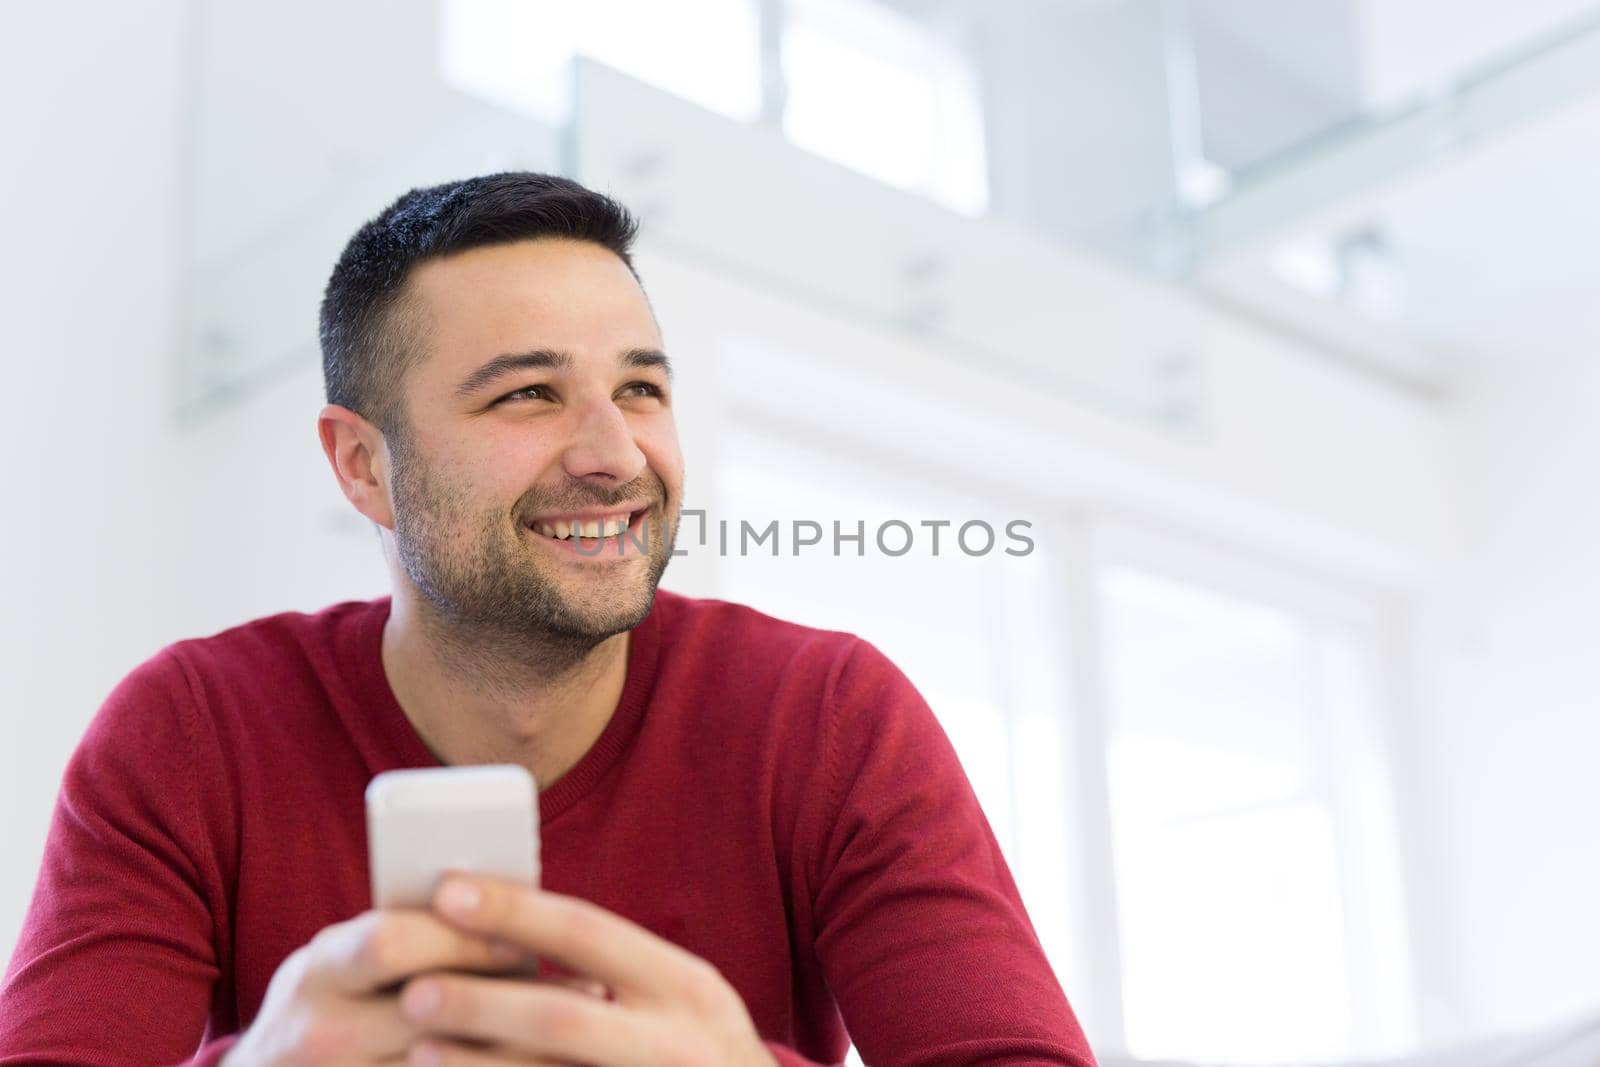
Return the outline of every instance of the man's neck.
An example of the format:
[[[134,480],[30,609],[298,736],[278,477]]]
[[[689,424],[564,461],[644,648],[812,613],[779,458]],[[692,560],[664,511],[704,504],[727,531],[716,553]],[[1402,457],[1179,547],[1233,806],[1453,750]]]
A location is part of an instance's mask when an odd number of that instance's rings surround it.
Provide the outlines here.
[[[427,747],[444,763],[454,765],[509,761],[528,767],[541,791],[553,784],[581,759],[603,732],[617,706],[626,680],[630,633],[618,634],[586,649],[560,640],[516,639],[464,632],[433,613],[409,591],[396,590],[382,637],[382,664],[398,703]]]

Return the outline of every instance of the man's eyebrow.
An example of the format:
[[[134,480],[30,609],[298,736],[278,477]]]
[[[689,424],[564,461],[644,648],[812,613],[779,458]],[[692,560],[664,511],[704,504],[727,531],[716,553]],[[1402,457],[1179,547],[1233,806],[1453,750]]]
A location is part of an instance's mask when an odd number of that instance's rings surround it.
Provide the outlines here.
[[[653,349],[631,349],[622,354],[621,361],[626,366],[641,368],[660,368],[666,375],[670,382],[674,376],[674,371],[669,359],[663,352]]]
[[[518,370],[532,369],[569,371],[575,362],[570,353],[546,349],[537,349],[526,352],[502,354],[493,358],[475,370],[459,384],[454,394],[459,400],[468,397],[499,378]],[[673,369],[667,356],[659,350],[634,348],[626,351],[618,358],[624,366],[643,368],[660,367],[671,381],[673,377]]]
[[[536,349],[528,352],[503,354],[495,357],[479,367],[460,383],[455,392],[457,399],[466,398],[492,382],[514,371],[524,369],[542,369],[565,370],[570,368],[574,361],[569,353],[543,349]]]

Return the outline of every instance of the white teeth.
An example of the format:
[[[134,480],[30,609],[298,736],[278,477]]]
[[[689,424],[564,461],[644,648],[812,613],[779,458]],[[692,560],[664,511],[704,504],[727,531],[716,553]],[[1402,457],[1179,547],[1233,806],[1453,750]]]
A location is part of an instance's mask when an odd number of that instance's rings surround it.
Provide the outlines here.
[[[552,522],[539,521],[533,524],[535,529],[543,535],[557,539],[566,539],[570,537],[601,538],[618,536],[629,528],[629,516],[624,516],[600,520],[581,520],[570,522],[559,520]]]

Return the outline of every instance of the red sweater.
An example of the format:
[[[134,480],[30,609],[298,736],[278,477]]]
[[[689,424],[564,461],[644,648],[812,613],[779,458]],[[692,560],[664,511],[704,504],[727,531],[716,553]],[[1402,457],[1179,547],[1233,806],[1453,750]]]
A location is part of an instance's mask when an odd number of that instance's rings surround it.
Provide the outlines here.
[[[740,993],[770,1049],[786,1064],[841,1061],[851,1037],[869,1065],[1093,1063],[1084,1038],[1036,939],[1002,856],[949,743],[919,693],[879,651],[858,638],[778,621],[742,606],[662,593],[632,638],[625,688],[613,718],[582,760],[540,795],[543,885],[599,903],[710,960]],[[320,929],[370,908],[363,799],[366,783],[381,770],[439,765],[396,702],[380,662],[380,639],[390,602],[388,598],[260,619],[209,638],[177,642],[137,668],[109,696],[67,765],[31,907],[0,992],[0,1064],[214,1064],[255,1016],[278,963]]]

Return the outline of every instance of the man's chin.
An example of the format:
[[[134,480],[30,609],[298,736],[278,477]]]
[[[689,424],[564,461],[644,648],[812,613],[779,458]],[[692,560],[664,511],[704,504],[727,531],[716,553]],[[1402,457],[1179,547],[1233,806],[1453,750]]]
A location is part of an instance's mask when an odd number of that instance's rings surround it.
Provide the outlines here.
[[[604,583],[611,588],[601,589],[568,590],[563,599],[570,630],[587,634],[602,639],[634,628],[647,616],[653,604],[656,585],[646,573],[640,573],[627,582]]]

